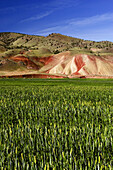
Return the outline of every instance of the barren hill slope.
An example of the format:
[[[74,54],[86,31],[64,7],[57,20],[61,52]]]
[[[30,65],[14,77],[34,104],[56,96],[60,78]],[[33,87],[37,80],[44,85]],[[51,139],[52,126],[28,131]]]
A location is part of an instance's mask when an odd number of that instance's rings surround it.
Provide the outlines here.
[[[35,75],[35,77],[40,75],[43,77],[71,77],[90,76],[88,77],[94,76],[113,77],[113,43],[108,41],[103,41],[99,42],[84,40],[53,33],[46,37],[42,36],[29,35],[16,33],[0,33],[0,75],[3,76],[18,75],[16,76],[23,75]]]
[[[66,75],[69,77],[73,77],[77,75],[83,75],[87,76],[91,75],[95,76],[98,75],[109,76],[113,76],[113,57],[111,56],[92,56],[85,54],[81,54],[71,55],[70,52],[66,52],[58,54],[54,56],[53,56],[52,60],[46,65],[42,67],[39,71],[51,74],[61,74]]]

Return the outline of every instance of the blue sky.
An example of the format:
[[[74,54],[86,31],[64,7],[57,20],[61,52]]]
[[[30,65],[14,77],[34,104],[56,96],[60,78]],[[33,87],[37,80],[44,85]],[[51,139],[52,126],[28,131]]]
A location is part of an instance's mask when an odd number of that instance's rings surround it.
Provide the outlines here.
[[[0,32],[15,32],[31,34],[36,35],[41,35],[46,36],[51,33],[60,33],[66,35],[80,38],[90,40],[100,41],[104,40],[113,41],[113,0],[18,0],[0,0]]]

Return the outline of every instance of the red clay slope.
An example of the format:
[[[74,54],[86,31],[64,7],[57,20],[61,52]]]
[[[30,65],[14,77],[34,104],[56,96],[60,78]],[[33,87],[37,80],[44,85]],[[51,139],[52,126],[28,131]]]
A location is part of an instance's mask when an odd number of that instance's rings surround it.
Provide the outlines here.
[[[53,56],[50,56],[46,57],[32,57],[32,60],[38,62],[42,63],[43,65],[47,65],[48,63],[52,61]]]
[[[54,56],[53,56],[51,60],[47,65],[43,66],[40,70],[41,73],[58,74],[66,75],[69,77],[73,77],[77,75],[92,76],[113,76],[113,57],[111,56],[91,56],[84,54],[75,55],[71,55],[70,52],[65,52],[63,53],[58,54]]]
[[[10,59],[16,62],[23,62],[27,67],[27,69],[34,69],[34,73],[31,72],[27,73],[27,72],[20,75],[21,74],[11,74],[12,76],[28,77],[47,78],[62,78],[67,77],[71,78],[76,77],[88,77],[95,78],[93,77],[102,78],[102,77],[109,78],[113,78],[113,57],[111,56],[90,56],[86,54],[81,54],[71,55],[71,53],[69,52],[64,52],[53,56],[47,57],[40,57],[42,58],[36,57],[32,57],[32,62],[30,59],[23,56],[22,55],[20,56],[11,57]],[[43,67],[39,68],[41,67],[35,63],[39,63],[37,62],[42,63]],[[10,73],[5,75],[4,76],[10,77]],[[37,71],[38,69],[38,73]]]
[[[34,63],[34,62],[27,58],[23,56],[14,56],[16,57],[11,57],[10,59],[16,62],[23,62],[26,66],[28,69],[36,69],[36,70],[40,68],[39,66]]]

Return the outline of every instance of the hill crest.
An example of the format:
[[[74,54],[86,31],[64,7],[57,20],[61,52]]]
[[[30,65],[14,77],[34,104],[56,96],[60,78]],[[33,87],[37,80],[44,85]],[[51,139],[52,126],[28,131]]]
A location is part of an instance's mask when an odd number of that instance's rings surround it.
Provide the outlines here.
[[[95,75],[95,74],[99,75],[103,75],[112,76],[113,74],[112,70],[113,60],[112,62],[113,54],[113,42],[105,41],[96,42],[94,41],[85,40],[64,35],[56,33],[49,34],[48,36],[44,37],[45,36],[30,35],[18,33],[12,33],[9,32],[5,33],[0,33],[0,75],[3,75],[12,74],[15,72],[20,74],[21,73],[28,73],[33,72],[42,74],[57,74],[67,76],[73,75],[72,76],[80,74],[81,75]],[[76,72],[76,69],[78,69],[78,67],[85,68],[85,72],[80,72]],[[49,67],[50,64],[52,68],[48,71],[44,72],[41,71],[46,67]],[[91,65],[95,68],[94,69],[92,73],[90,69]],[[85,62],[85,64],[84,65],[82,60],[86,60],[90,62],[89,63]],[[98,61],[100,63],[98,67],[93,65],[96,65],[98,65]],[[82,64],[78,64],[78,62],[82,62]],[[65,59],[65,61],[62,57],[63,55]],[[92,65],[92,60],[94,63]],[[100,72],[97,70],[101,70]]]

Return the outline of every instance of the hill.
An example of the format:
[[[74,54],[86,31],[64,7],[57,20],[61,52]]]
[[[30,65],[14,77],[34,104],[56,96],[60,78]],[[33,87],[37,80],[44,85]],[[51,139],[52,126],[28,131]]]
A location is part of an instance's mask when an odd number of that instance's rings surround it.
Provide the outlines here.
[[[74,77],[78,75],[88,76],[113,76],[113,42],[106,41],[102,41],[98,42],[85,40],[54,33],[51,34],[46,37],[42,36],[22,34],[18,33],[12,33],[8,32],[6,33],[0,33],[0,75],[2,76],[34,74],[40,75],[53,76]]]

